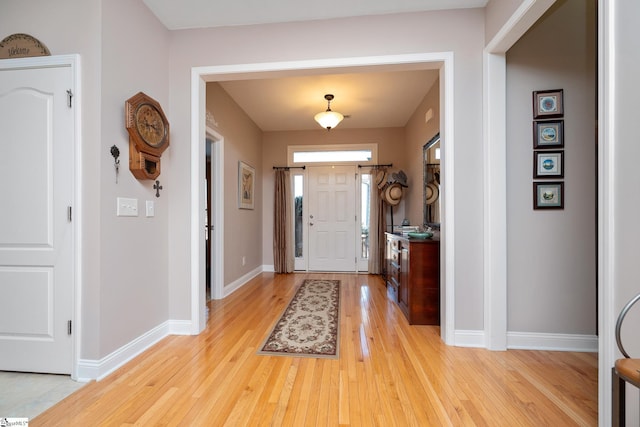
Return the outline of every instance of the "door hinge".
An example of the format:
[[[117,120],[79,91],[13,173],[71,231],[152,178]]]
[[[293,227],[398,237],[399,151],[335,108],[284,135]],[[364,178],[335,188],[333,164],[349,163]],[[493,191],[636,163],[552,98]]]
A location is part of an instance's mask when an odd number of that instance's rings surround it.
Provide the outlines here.
[[[72,333],[72,320],[68,320],[67,327],[68,336],[69,335],[73,334]]]
[[[74,95],[70,89],[68,89],[67,92],[68,104],[68,108],[72,108],[72,99]]]
[[[67,211],[67,216],[68,222],[72,222],[72,207],[70,206],[68,206]]]

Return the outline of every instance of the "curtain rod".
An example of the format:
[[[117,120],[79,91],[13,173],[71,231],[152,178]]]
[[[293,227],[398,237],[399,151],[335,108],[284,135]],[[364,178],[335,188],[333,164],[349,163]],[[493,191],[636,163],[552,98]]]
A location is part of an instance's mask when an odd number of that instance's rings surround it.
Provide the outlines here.
[[[358,165],[358,168],[369,167],[373,168],[378,167],[391,167],[394,165],[391,163],[389,164],[384,164],[366,165]]]
[[[282,169],[286,170],[299,168],[300,169],[306,169],[306,166],[293,167],[279,166],[273,166],[274,171],[275,170],[278,169]]]

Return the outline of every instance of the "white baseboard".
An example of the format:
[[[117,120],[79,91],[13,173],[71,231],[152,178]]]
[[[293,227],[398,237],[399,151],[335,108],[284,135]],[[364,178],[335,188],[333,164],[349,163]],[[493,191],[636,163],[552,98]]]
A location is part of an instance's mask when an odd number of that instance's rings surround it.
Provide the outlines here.
[[[169,320],[169,335],[193,335],[192,326],[192,322],[189,320]]]
[[[99,360],[80,359],[78,362],[77,376],[76,380],[80,382],[87,382],[93,380],[99,381],[154,345],[164,338],[170,335],[191,335],[191,321],[177,320],[170,320],[161,324],[125,345],[103,358]]]
[[[598,352],[598,337],[594,335],[568,334],[517,332],[507,332],[507,349],[514,349],[556,351],[589,352]],[[467,347],[485,348],[484,331],[470,330],[456,330],[454,333],[454,346]]]
[[[168,320],[101,359],[97,360],[83,359],[78,359],[76,381],[83,382],[87,382],[93,380],[100,380],[116,370],[169,335],[192,335],[192,322],[188,320]],[[224,288],[224,296],[226,297],[240,288],[249,281],[263,272],[264,267],[260,266],[231,283]]]
[[[265,272],[275,272],[275,268],[274,265],[263,265],[262,267],[262,271]]]
[[[246,274],[242,276],[233,282],[230,283],[223,288],[223,299],[239,289],[249,281],[263,272],[262,266],[260,266]]]
[[[534,333],[528,332],[507,332],[507,348],[512,349],[540,350],[559,351],[588,352],[598,352],[598,337],[594,335],[567,334]]]
[[[454,330],[454,346],[463,347],[485,348],[484,331],[478,330]]]

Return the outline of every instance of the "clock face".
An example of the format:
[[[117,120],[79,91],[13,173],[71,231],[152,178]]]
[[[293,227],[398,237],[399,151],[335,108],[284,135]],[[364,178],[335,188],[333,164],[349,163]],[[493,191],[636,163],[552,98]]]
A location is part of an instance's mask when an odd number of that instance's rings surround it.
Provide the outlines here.
[[[166,140],[166,131],[163,118],[159,111],[152,104],[142,103],[137,109],[135,115],[135,124],[138,133],[145,143],[153,147],[159,147],[163,145]]]

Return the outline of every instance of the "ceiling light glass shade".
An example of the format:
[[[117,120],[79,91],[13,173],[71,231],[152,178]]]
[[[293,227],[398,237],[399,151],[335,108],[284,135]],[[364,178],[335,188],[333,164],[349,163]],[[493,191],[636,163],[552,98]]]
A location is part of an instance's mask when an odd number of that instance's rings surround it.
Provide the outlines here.
[[[331,111],[329,108],[327,111],[321,112],[315,115],[314,118],[323,128],[328,129],[334,128],[343,120],[344,116],[337,112]]]

